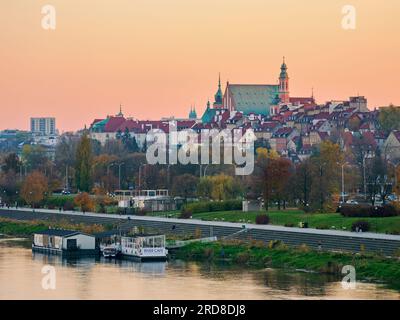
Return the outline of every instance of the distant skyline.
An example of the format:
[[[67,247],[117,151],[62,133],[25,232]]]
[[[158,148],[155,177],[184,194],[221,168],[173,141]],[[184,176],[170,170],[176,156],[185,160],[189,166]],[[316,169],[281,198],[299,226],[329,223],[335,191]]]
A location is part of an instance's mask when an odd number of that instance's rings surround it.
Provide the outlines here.
[[[220,74],[224,90],[226,83],[277,83],[283,55],[288,66],[291,96],[309,96],[313,87],[318,104],[332,99],[343,100],[359,94],[367,97],[370,108],[400,103],[400,61],[399,20],[400,4],[398,0],[307,1],[289,0],[134,0],[36,1],[15,0],[0,2],[0,129],[29,129],[31,117],[56,117],[59,132],[80,129],[95,119],[118,113],[122,103],[124,115],[140,119],[157,119],[170,116],[187,117],[191,106],[195,105],[198,116],[202,115],[208,98],[212,103]],[[56,8],[57,18],[56,31],[46,31],[41,26],[41,7],[49,3]],[[343,5],[352,4],[357,10],[356,30],[344,30],[341,25]]]

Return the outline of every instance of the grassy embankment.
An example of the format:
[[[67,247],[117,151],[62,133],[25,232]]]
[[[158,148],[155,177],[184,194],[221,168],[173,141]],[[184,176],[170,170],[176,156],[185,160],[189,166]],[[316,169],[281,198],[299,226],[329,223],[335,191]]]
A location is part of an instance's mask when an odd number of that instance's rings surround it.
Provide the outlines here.
[[[400,264],[398,260],[394,258],[390,259],[382,256],[364,253],[359,254],[355,254],[324,252],[314,251],[303,245],[297,248],[290,248],[283,244],[274,242],[267,245],[257,241],[250,243],[246,243],[235,241],[201,244],[203,243],[194,243],[179,249],[176,254],[177,258],[194,260],[209,261],[213,263],[221,263],[236,264],[263,268],[270,267],[274,268],[299,269],[314,271],[319,273],[332,274],[342,277],[341,272],[343,266],[348,265],[354,266],[356,271],[357,280],[382,281],[395,288],[400,290]]]
[[[288,210],[272,210],[267,212],[270,218],[270,224],[277,225],[297,227],[299,222],[308,222],[309,228],[327,229],[346,230],[350,231],[352,223],[359,220],[364,220],[369,222],[371,226],[371,232],[396,234],[400,234],[400,216],[379,218],[362,218],[344,217],[338,213],[306,213],[303,211],[295,209],[290,209]],[[245,223],[255,223],[255,219],[257,215],[265,212],[220,211],[216,212],[193,213],[193,219],[197,219],[213,221],[240,222]],[[153,215],[164,216],[179,217],[180,212],[161,213],[156,213]]]
[[[20,221],[4,218],[0,218],[0,234],[11,236],[21,236],[28,237],[32,235],[36,232],[44,230],[50,228],[57,228],[71,230],[77,230],[82,232],[91,234],[92,233],[102,232],[106,230],[107,226],[98,225],[96,224],[92,225],[78,224],[72,224],[66,221],[51,222],[39,221],[35,220],[27,221]]]

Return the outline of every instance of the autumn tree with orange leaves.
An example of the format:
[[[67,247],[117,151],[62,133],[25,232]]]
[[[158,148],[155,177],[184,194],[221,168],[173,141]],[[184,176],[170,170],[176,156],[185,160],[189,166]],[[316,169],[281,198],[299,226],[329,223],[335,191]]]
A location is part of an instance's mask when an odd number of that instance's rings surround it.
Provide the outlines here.
[[[48,183],[47,179],[43,174],[38,171],[35,171],[28,175],[22,185],[21,190],[21,196],[24,201],[30,205],[34,206],[40,203],[45,197],[48,190]]]

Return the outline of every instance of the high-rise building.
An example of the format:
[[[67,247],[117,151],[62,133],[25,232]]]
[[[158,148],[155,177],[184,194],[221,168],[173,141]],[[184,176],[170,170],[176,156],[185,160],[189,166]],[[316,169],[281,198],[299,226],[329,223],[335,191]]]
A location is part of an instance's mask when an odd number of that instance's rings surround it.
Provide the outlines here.
[[[37,118],[31,118],[31,132],[35,134],[46,135],[46,136],[51,135],[56,135],[56,131],[55,118],[51,117],[39,117]]]

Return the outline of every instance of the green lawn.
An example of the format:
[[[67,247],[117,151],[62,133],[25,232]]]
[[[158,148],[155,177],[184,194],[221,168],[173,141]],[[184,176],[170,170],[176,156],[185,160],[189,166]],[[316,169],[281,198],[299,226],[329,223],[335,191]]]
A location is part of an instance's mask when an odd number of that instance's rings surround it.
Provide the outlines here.
[[[300,210],[291,210],[280,211],[276,210],[267,212],[270,217],[270,224],[277,225],[297,226],[300,221],[308,222],[310,228],[328,229],[347,230],[351,230],[351,226],[354,221],[361,220],[367,220],[371,225],[371,232],[390,233],[400,233],[400,216],[395,217],[375,218],[348,218],[336,213],[312,214],[307,214]],[[210,212],[193,214],[193,219],[212,220],[221,221],[255,223],[255,218],[261,212],[247,212],[247,213],[239,211],[223,211],[219,212]]]

